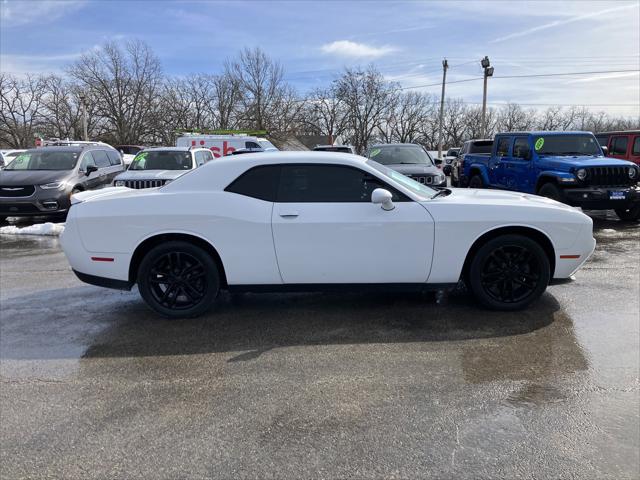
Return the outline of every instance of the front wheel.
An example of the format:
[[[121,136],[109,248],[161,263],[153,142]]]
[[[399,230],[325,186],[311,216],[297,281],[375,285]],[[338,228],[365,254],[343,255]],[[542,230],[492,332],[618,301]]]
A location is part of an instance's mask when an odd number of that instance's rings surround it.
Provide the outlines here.
[[[538,195],[555,200],[559,202],[563,202],[563,196],[562,192],[558,187],[558,186],[552,183],[547,183],[542,186],[538,192]]]
[[[640,203],[632,206],[632,207],[625,209],[616,209],[615,212],[618,217],[623,221],[636,221],[640,219]]]
[[[538,243],[526,237],[519,235],[503,235],[489,241],[479,249],[473,258],[469,272],[468,282],[474,295],[480,303],[489,308],[497,310],[510,311],[522,309],[541,296],[549,283],[550,275],[550,264],[547,255]]]
[[[187,242],[179,241],[171,241],[154,248],[146,254],[141,263],[138,272],[138,285],[141,296],[151,308],[165,317],[174,318],[185,318],[198,316],[206,312],[213,304],[218,294],[220,284],[218,268],[209,253],[197,246]]]

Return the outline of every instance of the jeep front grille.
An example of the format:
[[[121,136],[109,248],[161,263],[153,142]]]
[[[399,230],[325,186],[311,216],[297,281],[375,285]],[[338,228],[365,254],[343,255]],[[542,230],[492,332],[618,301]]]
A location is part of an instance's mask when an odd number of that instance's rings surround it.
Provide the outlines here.
[[[135,189],[154,188],[163,186],[166,182],[166,180],[125,180],[125,186],[129,188]]]
[[[607,167],[590,167],[587,169],[588,173],[586,180],[587,183],[592,186],[626,186],[635,184],[637,179],[630,179],[628,175],[628,167],[624,166],[611,166]]]

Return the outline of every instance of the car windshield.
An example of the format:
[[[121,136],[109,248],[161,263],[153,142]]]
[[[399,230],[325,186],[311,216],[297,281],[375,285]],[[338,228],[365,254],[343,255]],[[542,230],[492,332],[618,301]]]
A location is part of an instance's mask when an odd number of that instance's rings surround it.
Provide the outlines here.
[[[534,149],[538,155],[551,155],[566,156],[581,155],[598,156],[602,155],[600,147],[594,136],[590,135],[551,135],[534,136]]]
[[[275,146],[269,141],[265,139],[258,139],[257,142],[260,146],[262,148],[266,150],[269,149],[277,150]]]
[[[400,184],[417,195],[424,199],[431,199],[438,191],[422,184],[408,177],[373,160],[369,159],[366,163],[373,168],[385,176]]]
[[[434,162],[427,152],[421,146],[411,146],[390,145],[386,146],[381,146],[373,147],[369,153],[368,157],[378,163],[383,165],[404,164],[419,164],[434,165]]]
[[[188,170],[192,169],[192,163],[191,152],[185,151],[143,151],[136,156],[130,165],[129,170]]]
[[[22,153],[12,160],[5,170],[44,170],[61,171],[72,170],[76,166],[79,155],[79,152],[61,151],[32,151]]]

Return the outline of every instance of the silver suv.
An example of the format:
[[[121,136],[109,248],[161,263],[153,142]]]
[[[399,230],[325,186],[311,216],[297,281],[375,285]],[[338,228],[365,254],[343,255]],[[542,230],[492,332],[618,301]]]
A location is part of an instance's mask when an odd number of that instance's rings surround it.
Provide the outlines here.
[[[6,217],[49,216],[64,217],[69,209],[71,194],[81,191],[100,188],[110,185],[116,175],[124,170],[120,153],[108,145],[99,143],[86,143],[69,146],[52,146],[30,149],[20,154],[4,169],[0,171],[0,221],[4,221]]]
[[[205,148],[175,147],[157,147],[144,149],[137,154],[131,163],[128,170],[117,176],[114,181],[114,186],[118,187],[122,186],[135,189],[160,187],[174,180],[184,174],[214,159],[212,152]]]

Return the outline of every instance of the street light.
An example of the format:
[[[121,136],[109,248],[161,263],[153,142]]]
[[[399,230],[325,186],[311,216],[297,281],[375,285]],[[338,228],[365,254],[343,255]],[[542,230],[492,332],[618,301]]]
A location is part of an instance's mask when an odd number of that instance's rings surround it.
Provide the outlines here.
[[[88,142],[87,114],[86,113],[86,97],[84,93],[80,93],[79,96],[80,101],[82,110],[82,114],[83,134],[83,140]]]
[[[487,81],[488,77],[493,76],[494,71],[494,67],[490,67],[490,61],[487,55],[481,61],[481,65],[484,70],[484,82],[483,93],[482,116],[482,123],[481,136],[483,139],[486,135],[486,110],[487,88]]]

